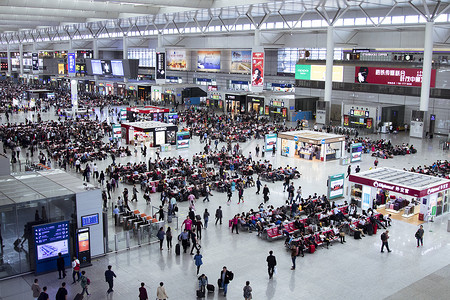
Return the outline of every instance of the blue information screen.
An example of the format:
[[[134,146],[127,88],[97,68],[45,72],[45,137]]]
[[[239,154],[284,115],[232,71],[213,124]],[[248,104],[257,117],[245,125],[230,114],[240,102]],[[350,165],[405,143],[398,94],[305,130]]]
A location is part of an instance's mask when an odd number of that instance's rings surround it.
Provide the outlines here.
[[[97,225],[99,222],[99,215],[98,213],[96,214],[89,215],[85,216],[82,216],[81,219],[82,227],[90,226],[93,225]]]
[[[76,73],[76,62],[75,53],[68,53],[68,72],[69,74]]]
[[[33,227],[33,234],[35,245],[36,269],[36,273],[40,273],[56,269],[56,260],[59,252],[70,264],[70,256],[69,249],[70,251],[69,240],[70,236],[69,231],[69,221],[64,221],[60,222],[38,225]]]

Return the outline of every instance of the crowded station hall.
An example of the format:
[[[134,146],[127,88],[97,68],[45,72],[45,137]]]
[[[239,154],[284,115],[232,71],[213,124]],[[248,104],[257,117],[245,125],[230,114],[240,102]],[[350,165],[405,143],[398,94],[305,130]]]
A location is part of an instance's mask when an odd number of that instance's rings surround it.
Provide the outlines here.
[[[190,1],[116,1],[60,0],[57,5],[46,0],[38,2],[14,1],[1,2],[0,32],[0,300],[37,299],[128,299],[137,295],[140,300],[205,299],[447,299],[450,268],[447,257],[450,249],[450,121],[449,58],[450,2],[436,0],[372,1],[259,0],[244,2],[212,0]]]

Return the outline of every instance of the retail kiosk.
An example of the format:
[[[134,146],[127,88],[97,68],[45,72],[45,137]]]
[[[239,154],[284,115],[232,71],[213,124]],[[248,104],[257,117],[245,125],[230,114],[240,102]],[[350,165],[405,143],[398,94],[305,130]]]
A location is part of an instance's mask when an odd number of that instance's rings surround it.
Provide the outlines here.
[[[166,120],[170,111],[168,108],[163,108],[155,106],[147,106],[143,107],[126,107],[126,119],[131,122],[142,121],[158,121],[162,122]]]
[[[150,147],[154,147],[166,144],[176,145],[176,134],[178,130],[178,127],[172,124],[154,121],[148,121],[146,122],[135,122],[125,123],[121,124],[121,129],[122,137],[126,142],[128,144],[133,144],[143,142],[148,143]]]
[[[281,155],[291,157],[296,157],[311,160],[315,159],[323,161],[338,159],[343,156],[345,145],[345,136],[322,132],[306,130],[302,130],[296,131],[283,132],[278,134]]]
[[[349,180],[351,187],[351,200],[364,210],[374,207],[374,202],[379,207],[384,207],[388,213],[393,213],[400,214],[406,218],[414,217],[421,221],[426,221],[430,218],[441,215],[449,211],[450,180],[438,177],[389,168],[377,168],[349,176]]]

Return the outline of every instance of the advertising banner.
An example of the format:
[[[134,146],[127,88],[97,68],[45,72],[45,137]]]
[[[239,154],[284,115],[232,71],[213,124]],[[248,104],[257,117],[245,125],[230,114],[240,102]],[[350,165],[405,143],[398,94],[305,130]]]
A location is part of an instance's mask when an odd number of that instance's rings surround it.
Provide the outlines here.
[[[362,155],[363,150],[362,143],[353,143],[351,146],[351,153],[350,162],[352,163],[361,161]]]
[[[328,177],[328,199],[332,199],[339,198],[344,196],[344,190],[345,174],[341,174],[333,175]]]
[[[325,65],[295,65],[295,79],[302,80],[308,80],[325,81],[326,67]],[[343,82],[343,66],[333,66],[333,70],[332,79],[333,82]]]
[[[220,62],[221,52],[219,51],[198,51],[197,54],[197,69],[202,70],[220,70]]]
[[[252,52],[252,76],[251,80],[252,84],[252,87],[260,87],[262,92],[262,90],[264,82],[264,52]]]
[[[189,148],[190,138],[190,133],[188,132],[178,132],[176,136],[177,140],[176,148],[178,149],[182,149]]]
[[[349,115],[344,115],[344,120],[343,125],[345,126],[349,126]]]
[[[76,72],[76,64],[75,53],[68,53],[68,73],[71,74],[75,74]]]
[[[241,73],[249,73],[251,70],[251,64],[252,52],[250,51],[232,51],[231,54],[231,70],[232,72]]]
[[[38,71],[39,69],[39,64],[38,53],[32,53],[32,70],[34,71]]]
[[[167,65],[168,69],[173,70],[186,70],[187,68],[187,62],[186,51],[184,50],[171,50],[167,51]]]
[[[158,84],[163,83],[165,83],[166,77],[166,53],[162,51],[158,52],[156,52],[156,76],[155,76],[157,85]]]
[[[276,147],[277,141],[277,134],[266,134],[265,137],[265,150],[266,152],[273,151],[273,147]]]
[[[116,139],[121,139],[121,125],[119,124],[114,124],[113,126],[112,124],[113,138]]]
[[[365,83],[374,84],[393,85],[404,86],[421,87],[422,81],[422,69],[406,68],[398,68],[376,67],[366,67],[362,66],[355,68],[355,83]],[[431,76],[430,87],[435,87],[436,69],[431,69]]]

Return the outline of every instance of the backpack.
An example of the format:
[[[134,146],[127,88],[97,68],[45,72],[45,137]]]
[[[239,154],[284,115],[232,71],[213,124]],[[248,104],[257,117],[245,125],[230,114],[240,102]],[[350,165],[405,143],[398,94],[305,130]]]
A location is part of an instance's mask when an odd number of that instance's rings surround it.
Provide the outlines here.
[[[232,281],[234,277],[234,276],[233,272],[229,271],[229,281]]]
[[[382,233],[380,237],[383,242],[385,239],[385,233]]]
[[[86,281],[87,285],[90,285],[91,282],[89,278],[86,278]]]

